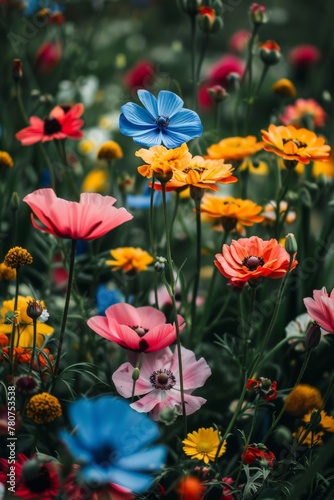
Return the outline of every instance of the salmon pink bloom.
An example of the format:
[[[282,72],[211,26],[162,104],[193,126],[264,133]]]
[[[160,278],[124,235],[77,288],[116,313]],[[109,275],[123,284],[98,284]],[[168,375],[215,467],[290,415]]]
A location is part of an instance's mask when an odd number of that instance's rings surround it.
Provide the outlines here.
[[[165,348],[175,342],[176,336],[175,325],[166,322],[166,317],[162,312],[151,306],[147,306],[136,308],[129,304],[125,303],[120,303],[112,305],[106,309],[105,316],[95,316],[89,319],[87,323],[89,327],[101,336],[120,345],[123,348],[138,352],[153,352]],[[178,315],[178,323],[181,331],[185,325],[183,317]]]
[[[297,99],[294,105],[288,105],[283,113],[280,117],[280,121],[285,125],[292,125],[296,127],[302,127],[303,125],[308,126],[307,119],[311,120],[315,127],[324,127],[327,115],[323,108],[313,99]]]
[[[28,146],[40,142],[44,142],[52,140],[60,140],[68,138],[74,139],[78,139],[82,138],[84,134],[80,129],[85,122],[80,118],[84,110],[84,105],[80,103],[73,106],[56,106],[45,119],[41,119],[35,116],[30,117],[29,121],[30,125],[17,133],[15,137],[21,142],[23,146]]]
[[[324,286],[321,290],[313,290],[313,299],[309,297],[304,299],[304,304],[310,317],[320,325],[326,332],[330,333],[334,333],[334,288],[330,294],[328,294],[327,290]]]
[[[255,280],[263,277],[267,277],[275,279],[283,277],[286,273],[289,267],[290,257],[287,251],[278,243],[276,239],[265,241],[255,235],[249,238],[241,238],[237,240],[232,240],[231,245],[225,244],[222,249],[222,254],[216,254],[216,259],[215,264],[221,273],[232,282]],[[297,262],[294,258],[290,269],[292,270],[296,267]]]
[[[159,420],[159,413],[166,408],[175,409],[178,414],[182,414],[178,354],[176,348],[173,354],[169,347],[156,353],[146,354],[140,370],[140,374],[135,386],[135,396],[143,396],[137,401],[129,405],[138,412],[148,412],[153,420]],[[191,395],[195,389],[203,386],[207,379],[211,375],[211,371],[205,360],[201,358],[197,361],[193,352],[181,346],[181,351],[183,370],[183,378],[185,406],[187,415],[194,413],[207,401],[203,398]],[[119,394],[126,398],[131,398],[133,387],[132,373],[134,369],[133,365],[128,362],[121,365],[111,377]]]
[[[73,202],[58,198],[52,189],[48,188],[35,191],[24,197],[23,201],[28,204],[32,211],[31,217],[32,223],[35,228],[58,237],[85,240],[91,240],[101,237],[111,230],[129,220],[133,217],[125,208],[117,208],[112,206],[117,200],[109,196],[105,196],[95,193],[82,193],[80,196],[80,202]]]

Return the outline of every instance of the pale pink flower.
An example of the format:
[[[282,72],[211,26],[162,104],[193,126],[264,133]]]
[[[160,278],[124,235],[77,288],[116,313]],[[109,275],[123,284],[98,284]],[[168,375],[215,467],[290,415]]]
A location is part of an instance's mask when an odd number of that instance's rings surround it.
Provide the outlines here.
[[[135,411],[148,413],[153,420],[159,420],[159,414],[166,408],[176,409],[178,413],[182,414],[178,357],[177,349],[172,352],[170,348],[166,348],[156,353],[146,354],[140,370],[140,374],[135,386],[135,396],[143,396],[130,405]],[[193,352],[181,346],[185,406],[187,415],[194,413],[207,401],[203,398],[191,395],[195,389],[203,386],[207,379],[211,374],[211,370],[203,357],[197,361]],[[132,373],[135,367],[128,362],[121,365],[111,377],[119,394],[126,398],[131,398],[133,387]]]
[[[105,196],[95,193],[82,193],[80,196],[80,202],[73,202],[58,198],[51,188],[37,190],[24,197],[23,201],[27,203],[33,212],[31,216],[32,223],[35,228],[61,238],[66,238],[86,240],[90,240],[101,237],[111,230],[129,220],[133,217],[125,208],[117,208],[112,206],[117,200],[109,196]]]
[[[313,299],[309,297],[304,299],[304,304],[310,317],[320,325],[326,332],[330,333],[334,333],[334,288],[329,296],[326,288],[324,287],[320,290],[313,290]]]
[[[119,303],[113,305],[106,309],[106,316],[95,316],[86,321],[90,328],[103,337],[118,344],[124,348],[138,352],[154,352],[167,347],[176,341],[176,334],[175,325],[170,323],[166,323],[166,316],[160,311],[151,306],[147,306],[136,308],[128,303]],[[180,331],[185,327],[184,318],[178,315],[178,322]]]

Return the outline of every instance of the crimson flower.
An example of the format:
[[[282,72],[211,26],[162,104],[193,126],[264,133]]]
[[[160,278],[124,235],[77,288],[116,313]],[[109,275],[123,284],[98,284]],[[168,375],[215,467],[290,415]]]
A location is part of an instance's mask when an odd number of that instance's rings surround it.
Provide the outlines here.
[[[175,325],[170,323],[166,323],[166,317],[162,312],[151,306],[147,306],[136,308],[128,303],[119,303],[111,306],[105,311],[106,316],[95,316],[89,319],[87,323],[89,327],[101,336],[120,345],[124,348],[137,352],[154,352],[167,347],[176,341],[176,334]],[[183,317],[178,315],[178,323],[181,331],[185,325]]]
[[[40,142],[44,142],[52,140],[62,140],[67,138],[76,139],[83,137],[84,133],[80,130],[84,123],[84,121],[80,118],[84,110],[84,105],[80,103],[73,106],[56,106],[45,119],[41,119],[35,116],[30,117],[29,121],[30,125],[17,133],[15,137],[21,142],[23,146],[28,146]]]
[[[321,290],[313,290],[313,299],[309,297],[304,299],[304,304],[310,317],[320,325],[326,332],[330,333],[334,333],[334,288],[330,294],[328,294],[327,290],[324,286]]]
[[[249,446],[244,451],[241,456],[242,459],[245,464],[252,465],[256,463],[270,467],[273,467],[274,461],[276,458],[273,452],[269,451],[267,447],[261,443]]]
[[[248,379],[246,386],[247,390],[253,391],[263,399],[268,402],[273,400],[277,398],[278,393],[277,388],[277,381],[272,382],[269,378],[260,377],[258,380],[254,379]]]
[[[28,204],[33,212],[31,216],[32,223],[35,228],[61,238],[66,238],[86,240],[90,240],[101,237],[116,227],[133,218],[133,216],[123,208],[118,208],[111,206],[116,202],[115,198],[94,193],[82,193],[80,196],[80,202],[73,202],[58,198],[52,189],[48,188],[35,191],[24,197],[23,201]]]

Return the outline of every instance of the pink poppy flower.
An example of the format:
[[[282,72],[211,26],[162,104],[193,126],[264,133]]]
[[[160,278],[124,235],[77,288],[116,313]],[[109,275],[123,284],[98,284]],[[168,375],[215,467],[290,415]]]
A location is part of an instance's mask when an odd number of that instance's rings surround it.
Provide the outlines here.
[[[309,297],[304,299],[304,304],[310,317],[320,325],[326,332],[330,333],[334,333],[334,288],[329,296],[326,288],[324,287],[320,290],[313,290],[313,299]]]
[[[160,311],[151,306],[147,306],[136,308],[128,303],[119,303],[113,305],[106,309],[106,316],[95,316],[86,321],[90,328],[103,337],[118,344],[122,347],[137,352],[154,352],[167,347],[176,341],[176,336],[175,325],[170,323],[166,323],[166,316]],[[178,315],[178,323],[181,331],[185,326],[184,319]]]
[[[21,142],[23,146],[28,146],[40,142],[44,142],[52,140],[62,140],[67,138],[76,139],[80,139],[84,134],[80,129],[85,122],[80,118],[84,110],[84,105],[80,103],[73,106],[56,106],[44,120],[34,116],[30,117],[29,121],[30,125],[17,133],[15,137]]]
[[[125,208],[117,208],[112,206],[116,200],[115,198],[94,193],[82,193],[80,196],[80,202],[73,202],[58,198],[52,189],[48,188],[35,191],[24,197],[23,201],[28,204],[32,211],[31,218],[33,226],[37,229],[62,238],[66,238],[86,240],[90,240],[101,237],[111,230],[129,220],[133,217]],[[39,223],[36,222],[35,217],[36,217]]]
[[[135,386],[135,396],[144,396],[130,405],[135,411],[148,413],[153,420],[159,420],[159,413],[166,408],[176,409],[178,414],[182,414],[177,348],[172,352],[170,348],[166,348],[156,353],[150,353],[145,355],[138,379]],[[187,415],[194,414],[207,400],[191,394],[195,389],[203,386],[207,379],[211,374],[211,370],[203,357],[197,361],[193,352],[181,346],[183,370],[184,397]],[[128,362],[121,365],[111,377],[119,394],[126,398],[131,398],[133,386],[132,374],[135,367]]]

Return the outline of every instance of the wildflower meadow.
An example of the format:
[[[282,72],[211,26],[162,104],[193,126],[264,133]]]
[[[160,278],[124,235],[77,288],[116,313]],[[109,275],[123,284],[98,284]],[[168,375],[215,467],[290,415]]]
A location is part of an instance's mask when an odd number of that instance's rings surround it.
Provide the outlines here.
[[[267,1],[235,0],[0,0],[1,73],[0,110],[0,500],[15,499],[40,500],[334,500],[334,187],[333,28],[334,2]]]

